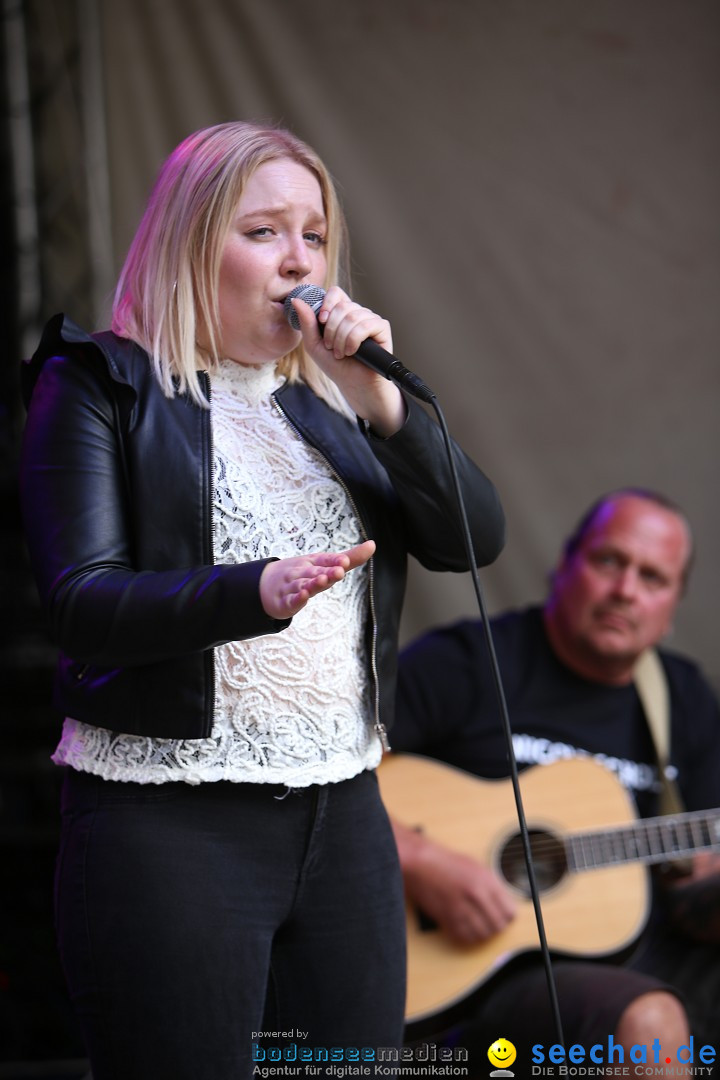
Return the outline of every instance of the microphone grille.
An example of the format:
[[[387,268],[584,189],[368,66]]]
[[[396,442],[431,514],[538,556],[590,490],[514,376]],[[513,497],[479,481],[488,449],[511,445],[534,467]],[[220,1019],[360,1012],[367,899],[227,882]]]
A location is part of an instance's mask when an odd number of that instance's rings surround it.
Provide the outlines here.
[[[316,314],[321,307],[325,294],[325,290],[317,285],[309,284],[302,284],[297,286],[289,293],[284,302],[284,315],[294,330],[300,330],[299,320],[291,302],[293,298],[300,298],[311,307]]]

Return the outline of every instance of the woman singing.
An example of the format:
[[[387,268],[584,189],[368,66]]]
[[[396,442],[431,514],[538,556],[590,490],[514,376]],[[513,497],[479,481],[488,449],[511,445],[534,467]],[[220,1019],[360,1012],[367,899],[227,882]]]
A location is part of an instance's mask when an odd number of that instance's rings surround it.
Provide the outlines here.
[[[235,1080],[250,1076],[261,1053],[278,1046],[297,1064],[318,1048],[374,1048],[401,1045],[404,1007],[404,905],[396,852],[374,775],[393,708],[397,633],[408,552],[432,570],[467,570],[439,425],[389,381],[352,358],[367,337],[392,350],[390,324],[351,300],[337,282],[345,254],[343,220],[331,179],[315,152],[287,131],[238,122],[211,127],[187,138],[164,164],[120,275],[110,331],[89,335],[61,315],[51,320],[23,376],[28,412],[21,471],[23,509],[32,563],[59,655],[55,702],[65,719],[54,761],[65,769],[62,840],[57,869],[56,918],[63,967],[88,1048],[94,1080]],[[493,561],[503,543],[503,516],[493,485],[458,449],[457,461],[479,565]],[[327,290],[318,316],[301,300],[292,300],[301,330],[291,328],[283,306],[293,287],[310,281]]]

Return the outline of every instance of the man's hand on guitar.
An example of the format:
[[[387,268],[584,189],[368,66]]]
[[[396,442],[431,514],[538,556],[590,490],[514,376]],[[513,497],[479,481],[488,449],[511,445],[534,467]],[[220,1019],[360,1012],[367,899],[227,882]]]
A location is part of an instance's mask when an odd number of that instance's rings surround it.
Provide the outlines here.
[[[504,929],[514,918],[516,910],[514,899],[505,884],[492,869],[474,859],[431,841],[422,833],[393,822],[407,894],[414,904],[453,940],[463,944],[473,944],[483,941]]]
[[[691,939],[711,943],[720,943],[720,856],[711,852],[701,852],[693,857],[691,874],[668,883],[666,902],[670,918],[675,927]]]

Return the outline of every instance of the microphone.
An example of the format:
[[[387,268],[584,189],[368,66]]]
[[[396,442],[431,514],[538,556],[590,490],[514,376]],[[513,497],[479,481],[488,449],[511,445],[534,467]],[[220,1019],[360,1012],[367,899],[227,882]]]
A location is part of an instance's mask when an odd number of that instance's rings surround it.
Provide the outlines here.
[[[416,375],[403,366],[401,362],[369,337],[358,348],[355,357],[375,372],[394,382],[408,393],[428,403],[434,400],[436,396],[430,388]],[[297,286],[289,293],[284,302],[284,313],[291,326],[296,330],[300,330],[300,324],[295,310],[292,305],[292,299],[299,298],[309,305],[317,315],[322,305],[326,290],[314,284],[302,284]],[[321,335],[324,328],[318,323]]]

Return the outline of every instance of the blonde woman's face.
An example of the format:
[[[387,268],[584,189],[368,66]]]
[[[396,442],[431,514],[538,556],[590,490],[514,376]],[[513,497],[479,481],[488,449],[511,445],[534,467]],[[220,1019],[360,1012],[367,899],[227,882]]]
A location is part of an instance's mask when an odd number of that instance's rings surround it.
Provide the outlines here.
[[[260,365],[276,362],[299,343],[300,334],[291,328],[284,315],[283,302],[290,291],[300,283],[324,284],[326,270],[326,244],[327,224],[320,185],[314,173],[291,159],[277,159],[259,166],[246,184],[222,252],[219,279],[220,349],[222,355],[243,364]]]

